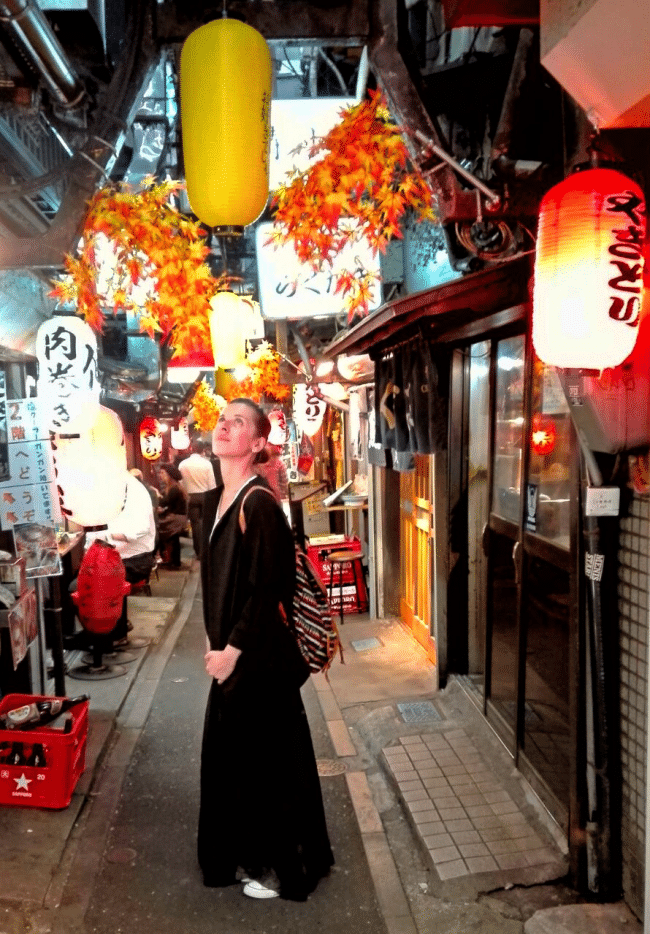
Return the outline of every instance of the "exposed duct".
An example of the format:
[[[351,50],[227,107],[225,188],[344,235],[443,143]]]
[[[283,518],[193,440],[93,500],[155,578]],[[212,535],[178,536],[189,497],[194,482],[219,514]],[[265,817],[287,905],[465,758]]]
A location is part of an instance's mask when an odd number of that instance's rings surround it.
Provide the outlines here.
[[[69,62],[66,55],[43,12],[32,0],[0,0],[0,21],[10,36],[34,69],[40,74],[58,103],[64,107],[71,108],[77,106],[85,95],[84,87]]]

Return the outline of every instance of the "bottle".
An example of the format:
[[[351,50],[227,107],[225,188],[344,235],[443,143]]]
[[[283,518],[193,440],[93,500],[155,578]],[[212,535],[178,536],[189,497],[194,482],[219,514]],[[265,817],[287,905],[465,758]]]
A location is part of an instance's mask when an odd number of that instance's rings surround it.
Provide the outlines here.
[[[15,765],[26,765],[26,759],[24,753],[24,744],[18,741],[13,743],[11,751],[7,759],[8,764]]]
[[[74,698],[51,698],[26,704],[8,711],[0,716],[0,727],[4,729],[12,729],[29,730],[46,725],[52,721],[61,714],[78,704],[88,700],[88,695],[81,695]]]
[[[34,743],[31,748],[31,752],[25,764],[29,766],[39,767],[43,767],[47,765],[43,745],[40,743]]]

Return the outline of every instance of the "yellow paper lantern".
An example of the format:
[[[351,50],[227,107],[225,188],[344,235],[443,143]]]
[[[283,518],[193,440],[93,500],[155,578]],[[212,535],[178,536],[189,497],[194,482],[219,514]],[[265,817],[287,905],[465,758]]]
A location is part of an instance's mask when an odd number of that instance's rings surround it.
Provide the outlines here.
[[[550,190],[541,201],[536,253],[532,332],[533,345],[538,355],[546,364],[566,368],[601,370],[619,365],[633,352],[643,309],[643,250],[646,226],[644,193],[636,183],[618,171],[607,168],[595,168],[573,174]]]
[[[248,328],[251,310],[249,302],[233,292],[221,291],[214,296],[210,303],[211,308],[209,320],[215,367],[226,369],[233,369],[244,364],[246,357],[246,342],[249,337]]]
[[[224,18],[210,22],[191,33],[183,45],[180,64],[180,103],[183,151],[188,198],[193,211],[203,223],[216,228],[241,228],[254,222],[265,208],[268,198],[271,85],[271,55],[264,38],[253,28],[237,20]]]

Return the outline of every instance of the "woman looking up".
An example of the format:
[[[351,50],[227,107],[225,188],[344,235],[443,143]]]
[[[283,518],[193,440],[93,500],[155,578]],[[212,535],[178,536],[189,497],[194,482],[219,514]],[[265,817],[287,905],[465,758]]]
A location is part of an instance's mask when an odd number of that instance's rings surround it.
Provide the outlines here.
[[[290,627],[283,621],[280,603],[290,620],[295,578],[294,540],[280,507],[265,481],[255,474],[255,458],[263,449],[271,426],[264,412],[249,399],[236,399],[226,406],[213,433],[213,450],[220,462],[223,484],[206,494],[201,559],[204,617],[208,641],[205,665],[212,682],[205,719],[201,765],[201,793],[197,855],[206,886],[226,886],[241,880],[244,894],[258,898],[282,897],[302,902],[333,865],[312,741],[299,689],[309,673]]]

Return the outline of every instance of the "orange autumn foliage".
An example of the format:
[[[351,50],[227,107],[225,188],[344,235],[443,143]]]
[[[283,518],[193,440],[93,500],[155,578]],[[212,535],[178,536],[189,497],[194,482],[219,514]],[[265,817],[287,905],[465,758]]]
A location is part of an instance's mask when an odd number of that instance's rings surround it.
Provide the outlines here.
[[[248,353],[245,366],[234,372],[230,387],[225,396],[217,395],[205,380],[200,383],[190,403],[196,427],[201,432],[211,431],[216,425],[220,412],[231,399],[238,397],[247,397],[259,403],[264,399],[281,402],[289,398],[292,389],[287,385],[280,383],[280,356],[268,342],[262,342],[258,348]]]
[[[177,181],[156,182],[148,176],[137,190],[126,184],[111,185],[100,190],[90,199],[78,254],[64,256],[65,275],[55,285],[50,295],[65,304],[72,303],[94,330],[101,331],[105,312],[132,311],[137,315],[141,330],[170,344],[177,354],[184,354],[196,347],[210,344],[209,303],[214,294],[226,284],[213,277],[205,261],[209,251],[201,224],[184,215],[171,204],[170,199],[183,185]],[[104,258],[108,254],[111,260],[107,263]]]
[[[399,129],[392,121],[381,91],[373,91],[367,100],[343,110],[341,121],[326,135],[309,148],[310,157],[320,156],[304,171],[295,170],[289,177],[288,183],[278,189],[273,198],[274,229],[267,243],[279,245],[291,242],[299,259],[315,271],[330,266],[344,246],[365,239],[375,253],[385,252],[388,241],[394,237],[402,238],[400,223],[405,213],[410,210],[419,219],[434,219],[432,192],[421,175],[409,166],[408,153]],[[349,270],[335,274],[336,288],[347,304],[348,319],[367,313],[372,286],[378,277],[371,272],[361,276]]]

